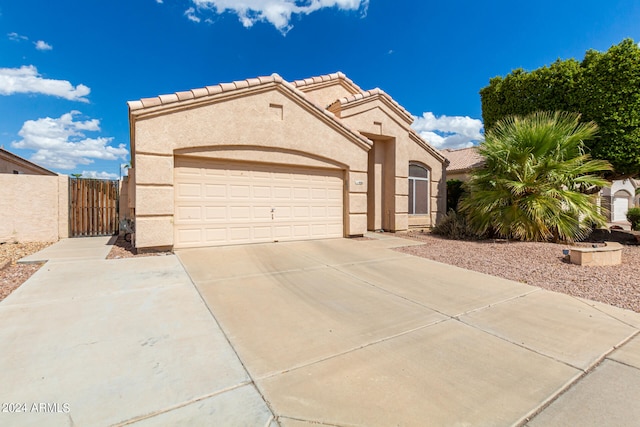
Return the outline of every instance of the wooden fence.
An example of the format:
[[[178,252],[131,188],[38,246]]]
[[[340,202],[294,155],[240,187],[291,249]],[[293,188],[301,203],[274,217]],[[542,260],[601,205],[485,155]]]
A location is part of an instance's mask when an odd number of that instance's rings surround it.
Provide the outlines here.
[[[79,237],[113,235],[118,233],[119,224],[118,217],[119,182],[112,180],[70,178],[69,187],[69,237]]]

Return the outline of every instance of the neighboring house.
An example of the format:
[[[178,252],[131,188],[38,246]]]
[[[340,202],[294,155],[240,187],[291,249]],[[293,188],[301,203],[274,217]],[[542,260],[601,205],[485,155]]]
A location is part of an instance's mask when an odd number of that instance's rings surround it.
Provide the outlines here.
[[[13,174],[44,175],[54,176],[58,174],[53,172],[27,160],[0,147],[0,173]]]
[[[613,181],[611,187],[602,189],[600,193],[600,200],[601,206],[606,207],[609,212],[608,218],[610,222],[627,222],[626,214],[629,208],[640,206],[640,196],[636,195],[636,190],[640,185],[640,181],[631,178],[627,179]]]
[[[636,190],[640,185],[640,181],[632,179],[627,179],[623,180],[615,180],[611,183],[611,187],[606,187],[601,190],[599,195],[600,199],[599,204],[606,209],[608,222],[627,222],[626,215],[629,208],[636,206],[640,206],[640,196],[636,194]],[[450,162],[446,172],[447,179],[458,179],[462,181],[468,181],[470,171],[477,168],[482,167],[484,161],[477,151],[476,147],[454,150],[448,149],[442,150],[442,153]]]
[[[440,152],[449,160],[449,164],[446,169],[446,174],[447,180],[452,180],[456,179],[462,181],[467,181],[470,176],[470,172],[475,169],[479,168],[484,164],[484,160],[475,147],[469,147],[467,148],[454,150],[452,149],[445,149]]]
[[[342,73],[336,73],[288,83],[277,74],[129,102],[132,162],[130,192],[136,224],[135,245],[139,248],[180,248],[353,236],[360,236],[368,230],[400,231],[413,227],[430,227],[444,213],[446,185],[444,178],[446,159],[411,128],[413,116],[380,89],[364,91]]]

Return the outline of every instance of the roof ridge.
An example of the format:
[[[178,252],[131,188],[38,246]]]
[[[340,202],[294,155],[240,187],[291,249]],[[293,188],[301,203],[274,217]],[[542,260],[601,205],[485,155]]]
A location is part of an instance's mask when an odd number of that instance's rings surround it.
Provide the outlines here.
[[[274,73],[269,76],[262,76],[241,80],[198,88],[177,92],[170,94],[159,95],[155,97],[145,98],[127,102],[131,111],[135,110],[168,104],[185,100],[194,99],[239,89],[251,87],[266,83],[277,82],[284,82],[284,80],[278,73]]]
[[[454,149],[450,148],[445,148],[439,151],[454,152],[458,152],[466,150],[474,149],[474,150],[478,148],[478,146],[477,145],[473,145],[473,146],[461,148]]]
[[[413,121],[413,115],[388,94],[383,90],[378,87],[372,89],[363,91],[360,93],[350,96],[337,99],[332,105],[339,102],[342,105],[378,95],[386,98],[399,110]]]
[[[362,92],[362,89],[341,71],[338,71],[333,73],[310,77],[305,79],[299,79],[292,82],[293,85],[298,88],[310,85],[315,84],[332,81],[333,80],[338,80],[342,79],[352,86],[360,92]]]

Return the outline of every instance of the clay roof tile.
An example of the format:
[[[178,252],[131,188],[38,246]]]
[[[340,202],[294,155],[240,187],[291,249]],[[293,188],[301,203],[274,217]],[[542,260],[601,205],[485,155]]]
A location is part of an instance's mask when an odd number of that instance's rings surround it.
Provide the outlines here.
[[[235,86],[236,89],[240,89],[245,88],[249,86],[247,81],[246,80],[242,80],[240,81],[236,81],[234,82]]]
[[[192,89],[191,91],[193,94],[194,98],[198,98],[206,96],[209,94],[207,88],[195,88],[197,89]]]
[[[191,91],[182,91],[180,92],[176,92],[176,97],[177,95],[178,99],[182,101],[183,100],[193,99],[194,97],[194,93]]]
[[[222,92],[228,91],[236,89],[236,88],[235,84],[231,82],[232,83],[221,83],[218,85],[221,89]]]
[[[454,150],[450,149],[441,150],[441,153],[448,159],[450,163],[446,171],[462,171],[481,167],[484,163],[484,159],[478,152],[476,146],[467,148]]]
[[[135,100],[137,101],[129,101],[128,104],[130,110],[136,110],[144,108],[144,104],[139,100]]]
[[[175,94],[171,94],[159,95],[158,97],[160,100],[162,104],[167,104],[179,101],[179,100],[178,96],[174,93]]]
[[[144,98],[140,100],[144,106],[144,108],[146,108],[161,105],[162,103],[161,99],[158,97],[155,97],[151,98]]]

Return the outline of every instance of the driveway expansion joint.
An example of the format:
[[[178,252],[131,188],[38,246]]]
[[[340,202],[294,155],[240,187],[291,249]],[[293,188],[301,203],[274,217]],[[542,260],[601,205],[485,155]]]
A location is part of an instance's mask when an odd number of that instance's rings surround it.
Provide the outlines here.
[[[239,388],[249,385],[253,385],[253,381],[246,381],[220,390],[174,405],[170,406],[170,407],[139,416],[114,424],[113,427],[118,427],[130,425],[140,421],[154,417],[189,405],[203,400],[208,399]]]
[[[612,348],[595,361],[588,367],[584,370],[580,370],[582,373],[562,387],[555,393],[550,396],[546,401],[528,415],[520,422],[515,425],[519,427],[523,427],[557,400],[563,395],[573,388],[602,364],[605,360],[618,363],[622,365],[629,366],[626,364],[609,358],[610,355],[640,334],[640,331],[637,331]]]
[[[369,347],[410,334],[420,330],[440,324],[452,320],[449,318],[445,318],[398,333],[345,350],[319,359],[309,361],[299,364],[287,369],[269,373],[256,378],[257,381],[261,381],[267,379],[280,375],[308,367],[352,353]]]
[[[277,415],[271,404],[267,399],[265,395],[256,382],[249,371],[243,359],[241,358],[236,349],[231,342],[227,333],[222,327],[212,310],[189,273],[188,269],[186,268],[181,259],[177,257],[178,260],[188,277],[191,284],[197,293],[202,303],[210,314],[213,321],[214,321],[224,337],[227,343],[238,360],[247,376],[251,381],[246,383],[253,385],[269,410],[273,418]]]

